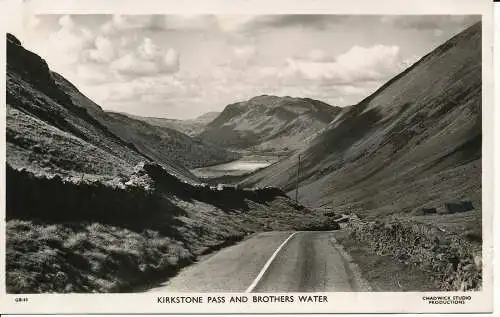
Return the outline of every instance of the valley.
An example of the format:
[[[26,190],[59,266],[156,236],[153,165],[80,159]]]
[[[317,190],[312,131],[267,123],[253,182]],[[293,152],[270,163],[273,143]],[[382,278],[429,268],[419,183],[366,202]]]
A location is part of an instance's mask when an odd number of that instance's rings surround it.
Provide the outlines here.
[[[152,291],[199,291],[298,292],[321,291],[476,291],[482,288],[482,105],[481,25],[480,21],[449,39],[354,105],[342,107],[311,98],[263,95],[229,104],[219,112],[211,112],[191,120],[146,117],[103,110],[63,76],[51,70],[45,59],[24,48],[13,34],[7,36],[6,222],[6,283],[8,293],[66,293]],[[396,272],[405,278],[393,281]]]

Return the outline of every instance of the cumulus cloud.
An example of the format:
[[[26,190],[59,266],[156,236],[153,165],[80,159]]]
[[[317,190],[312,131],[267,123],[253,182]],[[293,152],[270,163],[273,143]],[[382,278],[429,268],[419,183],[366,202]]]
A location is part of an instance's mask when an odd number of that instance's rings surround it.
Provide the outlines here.
[[[154,25],[156,21],[153,16],[137,15],[129,15],[125,16],[121,15],[113,15],[112,18],[101,26],[101,31],[107,35],[111,35],[126,31],[130,31],[134,29],[139,29]]]
[[[82,80],[86,81],[91,78],[103,83],[106,77],[111,81],[116,80],[115,76],[148,76],[160,74],[168,74],[177,72],[179,68],[179,53],[175,50],[164,45],[159,45],[149,37],[141,37],[129,32],[130,28],[140,27],[151,22],[151,17],[141,16],[130,17],[114,16],[101,27],[101,34],[92,33],[89,29],[77,25],[71,16],[65,15],[58,20],[59,27],[57,31],[49,35],[49,44],[43,53],[48,59],[51,64],[57,68],[71,68],[76,69],[76,75],[82,76]],[[108,74],[101,76],[90,76],[91,70]],[[97,69],[94,64],[105,64],[110,66],[106,68]]]
[[[107,63],[114,60],[116,53],[113,44],[111,40],[107,38],[102,36],[97,36],[94,42],[95,48],[88,50],[89,59],[96,62],[103,63]]]
[[[107,108],[141,114],[186,117],[190,113],[214,110],[234,101],[265,93],[311,97],[337,105],[351,104],[364,98],[387,81],[475,18],[460,16],[423,17],[419,16],[385,16],[293,15],[122,15],[44,17],[31,23],[31,28],[39,28],[41,32],[30,32],[42,38],[39,43],[45,50],[34,50],[46,59],[51,67],[65,76],[90,97]]]
[[[122,75],[134,76],[150,76],[165,73],[176,73],[179,69],[179,54],[173,48],[165,49],[158,46],[149,38],[144,38],[142,42],[135,51],[125,54],[111,63],[110,68]]]
[[[400,55],[400,50],[398,46],[393,46],[377,45],[370,47],[362,47],[356,45],[343,54],[337,56],[334,61],[324,61],[327,57],[327,55],[316,53],[312,54],[311,59],[304,59],[288,58],[286,61],[286,68],[282,71],[281,75],[287,77],[298,77],[309,80],[318,80],[332,84],[344,85],[362,82],[373,81],[380,81],[394,75],[402,69],[403,61]]]
[[[191,31],[207,30],[218,27],[218,21],[216,17],[212,15],[125,15],[115,15],[107,22],[101,26],[101,31],[105,34],[110,35],[119,33],[125,31],[141,30],[160,31],[176,30]]]
[[[61,17],[58,22],[61,27],[63,28],[70,29],[74,28],[75,25],[71,17],[67,15]]]
[[[322,49],[314,49],[309,52],[307,57],[312,61],[317,62],[329,62],[333,60],[334,59],[329,53]]]
[[[58,22],[60,27],[57,31],[49,35],[48,43],[47,47],[43,47],[43,52],[50,58],[53,63],[57,65],[76,63],[79,59],[79,53],[87,50],[92,47],[93,40],[93,36],[91,32],[88,28],[77,28],[72,18],[66,15],[60,18]]]
[[[111,69],[125,76],[150,76],[162,73],[172,73],[177,71],[179,66],[178,55],[174,50],[170,50],[165,53],[165,56],[157,55],[155,59],[142,59],[133,53],[125,55],[113,62],[110,66]]]

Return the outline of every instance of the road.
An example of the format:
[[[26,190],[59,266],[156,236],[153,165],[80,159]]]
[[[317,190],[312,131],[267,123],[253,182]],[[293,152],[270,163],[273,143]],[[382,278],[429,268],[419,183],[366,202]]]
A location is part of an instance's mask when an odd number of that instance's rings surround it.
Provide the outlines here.
[[[287,292],[312,292],[357,291],[358,287],[349,264],[335,246],[336,244],[331,232],[267,232],[258,234],[236,245],[224,249],[184,269],[176,277],[148,291],[153,292]]]

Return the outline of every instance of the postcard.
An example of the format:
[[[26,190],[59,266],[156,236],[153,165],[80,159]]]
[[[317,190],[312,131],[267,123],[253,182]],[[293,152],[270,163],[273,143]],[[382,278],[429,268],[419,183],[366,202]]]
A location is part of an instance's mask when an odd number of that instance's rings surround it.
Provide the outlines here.
[[[135,1],[32,1],[4,3],[5,42],[1,83],[5,83],[2,152],[3,162],[0,237],[2,244],[0,305],[2,313],[385,313],[490,312],[492,308],[492,124],[492,6],[490,1],[331,1]]]

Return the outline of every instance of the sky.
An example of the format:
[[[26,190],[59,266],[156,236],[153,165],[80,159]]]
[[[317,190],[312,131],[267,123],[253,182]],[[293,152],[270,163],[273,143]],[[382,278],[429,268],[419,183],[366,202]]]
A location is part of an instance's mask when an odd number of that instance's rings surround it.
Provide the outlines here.
[[[335,106],[345,106],[357,103],[394,76],[457,33],[479,20],[479,16],[398,16],[334,15],[142,15],[46,15],[28,16],[24,18],[23,34],[15,34],[27,48],[43,57],[52,69],[67,78],[83,93],[105,109],[145,116],[185,119],[196,117],[210,111],[222,111],[226,105],[263,94],[312,98],[321,100]]]

